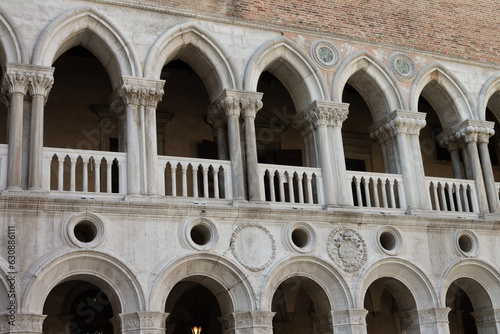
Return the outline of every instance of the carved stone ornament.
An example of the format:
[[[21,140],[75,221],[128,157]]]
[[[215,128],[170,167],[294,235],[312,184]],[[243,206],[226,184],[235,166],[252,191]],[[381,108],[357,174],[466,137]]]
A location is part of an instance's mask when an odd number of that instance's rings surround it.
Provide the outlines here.
[[[414,62],[409,56],[404,53],[400,52],[395,52],[390,55],[388,60],[390,69],[392,70],[398,80],[405,82],[411,81],[415,78],[416,72],[416,67]]]
[[[264,270],[266,268],[274,261],[276,254],[276,244],[274,239],[270,232],[264,227],[256,223],[242,223],[234,231],[231,238],[230,247],[233,255],[237,261],[248,269],[255,272]]]
[[[354,272],[358,270],[363,266],[367,259],[367,247],[362,237],[354,230],[343,227],[339,227],[332,231],[329,236],[327,246],[327,250],[330,256],[336,264],[346,272]]]
[[[334,69],[339,65],[340,61],[340,54],[338,50],[334,44],[325,40],[317,40],[311,44],[310,52],[313,58],[316,62],[321,68],[329,70]]]

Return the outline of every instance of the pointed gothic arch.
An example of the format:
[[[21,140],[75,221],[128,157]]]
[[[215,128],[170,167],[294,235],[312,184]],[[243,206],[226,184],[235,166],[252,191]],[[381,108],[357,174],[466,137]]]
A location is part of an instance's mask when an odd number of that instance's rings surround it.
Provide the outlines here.
[[[47,26],[40,35],[34,48],[32,61],[34,65],[46,66],[50,67],[61,54],[73,47],[80,45],[92,52],[99,60],[105,68],[114,88],[120,83],[122,76],[130,76],[141,77],[142,73],[139,60],[132,43],[120,29],[105,15],[92,7],[85,6],[64,12],[51,22]]]
[[[2,72],[5,73],[6,69],[6,62],[15,63],[26,63],[28,59],[21,37],[21,31],[6,10],[0,6],[0,64]]]
[[[396,78],[384,64],[374,56],[365,50],[360,50],[345,59],[335,74],[332,87],[332,100],[335,102],[342,102],[342,96],[346,83],[349,82],[363,97],[370,108],[374,122],[384,118],[395,110],[407,110],[407,104]]]
[[[357,306],[362,308],[365,296],[370,285],[377,280],[383,278],[392,278],[402,283],[409,290],[415,301],[417,309],[427,309],[434,308],[437,303],[437,298],[432,285],[426,274],[420,269],[410,262],[396,258],[386,258],[373,263],[362,272],[354,288]]]
[[[479,94],[478,101],[478,105],[477,112],[480,120],[486,120],[486,111],[487,107],[491,107],[490,108],[496,116],[498,118],[500,118],[500,72],[498,74],[491,76],[485,83],[482,87]]]
[[[220,306],[222,315],[254,310],[254,293],[247,279],[247,275],[239,266],[224,258],[212,254],[204,253],[188,255],[169,263],[161,263],[154,272],[155,272],[149,299],[149,310],[164,312],[169,294],[177,283],[184,281],[192,281],[200,284],[206,287],[214,295],[215,295]]]
[[[314,100],[328,100],[328,90],[324,79],[319,69],[314,63],[312,59],[298,46],[286,37],[280,36],[265,43],[253,54],[246,67],[243,82],[243,90],[256,91],[260,76],[264,71],[268,71],[280,80],[287,89],[293,99],[297,112],[304,111]]]
[[[334,310],[345,310],[353,308],[353,301],[348,288],[347,284],[342,276],[333,269],[331,264],[327,263],[321,259],[308,256],[297,256],[297,257],[286,259],[273,267],[268,275],[266,275],[265,280],[262,284],[262,288],[260,292],[260,308],[264,310],[271,310],[271,306],[274,294],[280,284],[291,278],[304,278],[312,282],[317,287],[322,289],[317,289],[311,298],[321,303],[317,307],[323,311],[327,309]]]
[[[446,130],[467,119],[477,119],[473,102],[468,95],[466,90],[456,76],[442,65],[436,62],[434,62],[422,68],[416,77],[412,85],[410,93],[410,111],[418,111],[418,100],[422,94],[433,107],[439,117],[442,127]]]
[[[179,59],[190,65],[197,73],[204,83],[212,102],[221,94],[224,89],[237,89],[238,87],[230,57],[227,54],[222,45],[201,28],[195,24],[191,23],[187,23],[172,27],[161,35],[155,42],[149,50],[144,67],[144,76],[149,79],[159,79],[163,66],[173,60]]]
[[[63,282],[73,280],[84,280],[95,285],[107,295],[116,314],[136,312],[144,309],[144,295],[141,284],[137,279],[137,272],[130,265],[106,253],[86,249],[68,252],[51,257],[42,263],[35,263],[28,269],[23,281],[24,288],[20,303],[22,311],[26,313],[42,314],[43,307],[46,299],[53,288]]]

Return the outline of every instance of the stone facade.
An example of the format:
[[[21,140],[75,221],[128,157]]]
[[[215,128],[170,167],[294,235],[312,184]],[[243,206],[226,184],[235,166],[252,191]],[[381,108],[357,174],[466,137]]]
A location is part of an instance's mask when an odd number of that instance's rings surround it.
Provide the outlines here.
[[[4,0],[0,5],[1,124],[0,135],[0,333],[184,333],[199,324],[203,333],[500,333],[500,264],[499,229],[500,149],[495,131],[500,118],[500,65],[498,61],[498,6],[485,0],[472,4],[443,5],[431,16],[418,5],[392,4],[392,10],[416,32],[412,36],[382,14],[382,2],[360,1],[331,8],[304,1],[198,1],[52,1]],[[453,11],[470,13],[471,24],[462,16],[452,22],[444,17]],[[357,23],[370,7],[375,16]],[[465,27],[455,38],[453,23]],[[431,28],[429,20],[443,29]]]

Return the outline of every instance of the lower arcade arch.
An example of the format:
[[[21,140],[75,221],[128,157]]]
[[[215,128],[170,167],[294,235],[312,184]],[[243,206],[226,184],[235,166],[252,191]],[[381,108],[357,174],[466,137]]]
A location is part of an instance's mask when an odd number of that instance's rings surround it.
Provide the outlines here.
[[[323,289],[320,285],[309,278],[296,276],[287,279],[278,286],[273,296],[271,311],[275,313],[273,320],[273,333],[312,334],[318,332],[314,329],[320,327],[320,323],[327,319],[331,319],[331,311],[332,311],[328,297]]]
[[[408,287],[399,280],[389,277],[382,277],[370,284],[364,298],[364,307],[368,312],[366,317],[367,329],[367,334],[376,334],[380,333],[389,334],[405,333],[414,330],[418,330],[419,326],[418,322],[412,321],[416,318],[417,306],[416,301]]]
[[[107,287],[105,283],[101,282],[90,283],[88,277],[74,277],[74,279],[61,282],[53,288],[47,297],[43,309],[43,313],[46,317],[43,323],[43,334],[56,334],[61,333],[78,334],[82,333],[91,334],[114,334],[114,329],[111,319],[120,313],[119,302],[115,293]]]
[[[191,277],[176,284],[169,294],[164,311],[169,314],[166,325],[166,332],[170,334],[178,334],[191,333],[194,327],[200,328],[204,334],[214,334],[221,333],[222,329],[220,319],[221,315],[221,301],[224,310],[226,308],[224,298],[218,299],[220,292],[216,295],[208,288],[203,285],[203,277]]]

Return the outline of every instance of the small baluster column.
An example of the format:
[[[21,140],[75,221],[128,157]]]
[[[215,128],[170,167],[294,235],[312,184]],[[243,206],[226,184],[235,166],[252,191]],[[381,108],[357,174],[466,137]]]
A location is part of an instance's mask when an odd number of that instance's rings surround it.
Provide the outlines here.
[[[29,190],[36,191],[41,191],[43,182],[43,145],[44,111],[44,107],[47,101],[48,95],[52,87],[54,80],[53,75],[54,67],[32,67],[33,72],[30,77],[29,84],[29,92],[32,98],[30,150],[29,163],[29,172],[28,184]]]
[[[21,65],[8,64],[7,69],[2,82],[2,95],[8,107],[8,118],[9,122],[8,127],[8,142],[9,146],[7,172],[7,190],[12,191],[20,191],[22,188],[22,169],[23,141],[23,111],[24,99],[28,90],[28,84],[30,76],[27,72],[27,68]]]

